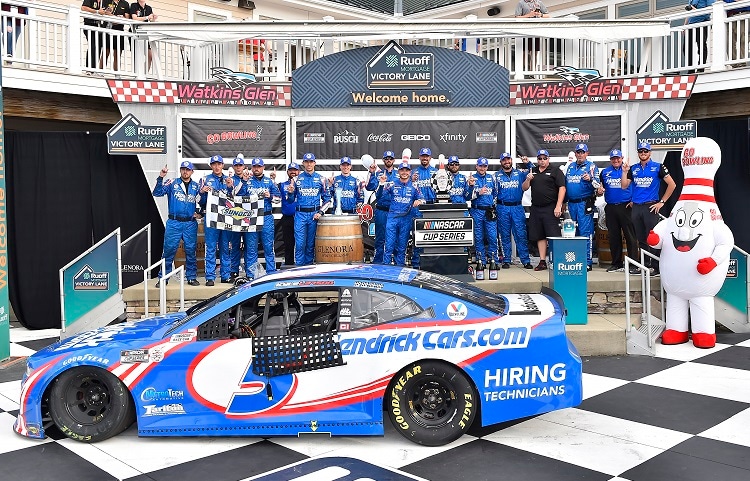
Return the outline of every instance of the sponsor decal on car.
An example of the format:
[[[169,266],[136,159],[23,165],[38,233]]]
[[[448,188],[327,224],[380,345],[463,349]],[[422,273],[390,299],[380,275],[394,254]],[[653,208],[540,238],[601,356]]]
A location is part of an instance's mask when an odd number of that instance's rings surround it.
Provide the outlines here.
[[[100,329],[85,332],[70,339],[54,349],[56,351],[66,350],[71,348],[94,347],[98,346],[103,343],[113,340],[114,336],[119,333],[124,329],[133,327],[135,324],[131,322],[116,324],[111,326],[107,326]]]
[[[195,330],[188,330],[187,332],[174,334],[170,337],[170,342],[176,343],[183,342],[191,342],[196,336]]]
[[[484,386],[485,390],[482,394],[485,401],[501,401],[552,396],[557,396],[565,394],[565,382],[567,375],[567,371],[565,363],[557,363],[553,365],[540,365],[500,368],[493,370],[485,370],[484,379]],[[539,385],[541,384],[553,384],[551,385]]]
[[[184,399],[184,391],[168,388],[162,390],[158,390],[153,387],[147,387],[141,394],[140,399],[145,402],[177,400]]]
[[[181,403],[170,403],[172,404],[161,405],[163,406],[149,405],[143,405],[146,411],[142,416],[156,416],[178,414],[186,414],[186,411]]]
[[[459,321],[465,319],[468,314],[468,310],[465,304],[461,302],[455,301],[450,303],[447,307],[446,311],[450,319],[455,321]]]
[[[302,287],[309,286],[330,285],[334,285],[334,281],[330,280],[322,280],[318,281],[289,281],[277,282],[274,287]]]
[[[80,355],[65,359],[61,365],[66,366],[75,362],[91,362],[103,364],[108,364],[110,363],[109,359],[104,358],[90,354],[86,354],[84,355]]]
[[[358,288],[377,289],[383,289],[384,285],[381,283],[370,282],[362,281],[355,281],[354,283],[354,287]]]
[[[121,351],[120,363],[124,364],[139,363],[144,363],[149,362],[149,351],[146,349],[139,349],[135,350],[125,350]]]

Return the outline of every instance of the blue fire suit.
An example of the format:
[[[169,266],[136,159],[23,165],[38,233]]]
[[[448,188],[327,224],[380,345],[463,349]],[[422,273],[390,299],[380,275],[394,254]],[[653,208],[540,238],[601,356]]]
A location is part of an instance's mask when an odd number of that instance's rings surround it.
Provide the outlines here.
[[[214,228],[210,228],[205,226],[205,242],[206,246],[205,259],[205,275],[206,281],[216,279],[216,251],[218,246],[220,260],[220,276],[222,280],[230,279],[230,267],[231,261],[229,249],[229,232]],[[213,190],[228,193],[229,189],[225,185],[225,175],[217,176],[211,173],[202,180],[202,184],[210,186]],[[208,197],[208,193],[202,193],[200,199],[200,207],[205,211]]]
[[[244,189],[240,194],[244,196],[255,195],[264,200],[264,209],[260,212],[264,217],[263,225],[261,233],[261,241],[263,246],[266,265],[266,273],[270,274],[276,271],[276,267],[274,247],[274,219],[272,209],[272,201],[279,201],[281,195],[278,186],[267,176],[258,177],[252,176],[248,181]],[[243,233],[245,248],[245,267],[247,276],[251,277],[252,266],[256,264],[258,260],[258,233],[257,231]],[[271,195],[268,197],[264,196],[267,191]]]
[[[530,263],[525,211],[521,202],[524,193],[522,186],[528,175],[528,171],[524,170],[514,169],[507,173],[502,169],[495,174],[496,187],[498,191],[497,200],[497,208],[498,218],[497,223],[502,245],[503,263],[510,263],[512,259],[511,230],[516,243],[517,251],[523,265]]]
[[[330,195],[324,178],[316,172],[309,174],[303,170],[294,180],[295,192],[286,194],[289,201],[297,202],[297,211],[295,215],[295,264],[299,266],[312,264],[314,260],[314,252],[317,223],[313,216],[318,212],[323,213],[330,207]]]
[[[384,263],[383,259],[383,255],[386,236],[386,227],[388,214],[390,207],[390,199],[385,197],[378,200],[376,205],[374,214],[375,232],[375,238],[373,264],[379,264]],[[366,188],[369,191],[376,191],[379,182],[378,178],[383,171],[378,170],[375,174],[370,175]],[[390,171],[385,170],[386,180],[386,187],[398,180],[397,169],[394,168]],[[391,258],[385,263],[390,264]]]
[[[474,239],[477,261],[485,265],[489,260],[498,262],[497,221],[487,217],[495,217],[492,212],[495,208],[494,203],[497,196],[497,191],[494,177],[490,172],[483,175],[476,173],[471,174],[476,180],[472,194],[471,207],[469,211],[474,221]],[[489,252],[485,253],[485,237],[489,247]],[[486,187],[487,192],[482,195],[481,190]]]
[[[168,195],[168,219],[166,223],[162,258],[165,260],[165,274],[171,273],[174,258],[181,239],[183,241],[186,261],[185,270],[187,280],[197,279],[197,272],[196,246],[197,242],[197,223],[194,217],[199,195],[199,186],[197,182],[191,180],[186,186],[181,179],[170,180],[165,183],[159,175],[152,193],[156,197]],[[159,279],[163,275],[160,270]]]
[[[228,235],[230,244],[231,274],[238,274],[242,256],[240,245],[242,237],[242,233],[238,232],[228,232]],[[231,190],[234,196],[242,195],[245,183],[240,176],[236,175],[232,176],[233,182],[233,186]]]
[[[594,230],[594,204],[595,190],[598,185],[599,172],[595,164],[587,160],[581,164],[574,162],[569,165],[566,175],[566,194],[570,216],[577,224],[576,235],[587,237],[587,266],[592,266],[592,242]],[[582,180],[585,174],[589,174],[589,180]]]
[[[413,223],[413,204],[415,200],[423,200],[421,192],[408,180],[405,184],[399,180],[394,183],[385,187],[380,186],[376,192],[376,198],[381,199],[385,198],[389,202],[390,206],[387,218],[386,235],[384,254],[384,259],[389,260],[393,255],[395,266],[405,266],[406,248]],[[387,264],[391,263],[383,261]]]
[[[457,173],[455,174],[448,174],[452,176],[452,186],[448,193],[450,197],[451,204],[466,205],[467,201],[471,200],[472,188],[468,186],[466,177],[463,174]]]
[[[346,176],[342,175],[335,176],[330,190],[331,200],[332,198],[334,213],[336,206],[336,200],[335,195],[336,189],[341,189],[341,208],[343,214],[355,214],[357,206],[362,204],[364,200],[362,189],[359,188],[359,180],[355,177],[351,175]]]
[[[420,164],[415,170],[418,177],[416,185],[423,197],[426,204],[431,204],[436,202],[436,193],[432,185],[432,179],[438,170],[434,167],[430,166],[424,167]],[[413,247],[411,267],[418,269],[420,266],[420,258],[423,248]],[[418,208],[412,208],[412,214],[413,218],[420,218],[424,216]],[[412,233],[414,223],[411,223]]]

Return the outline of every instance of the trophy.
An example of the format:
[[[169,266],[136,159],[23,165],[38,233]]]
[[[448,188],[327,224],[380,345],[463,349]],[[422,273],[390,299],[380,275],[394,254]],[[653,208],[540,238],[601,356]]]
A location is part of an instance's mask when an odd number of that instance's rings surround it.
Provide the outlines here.
[[[443,203],[450,202],[450,196],[449,192],[452,187],[453,180],[451,175],[446,171],[444,163],[445,159],[444,155],[440,154],[438,159],[439,161],[439,167],[436,173],[432,176],[431,181],[432,186],[436,194],[436,202]]]
[[[343,191],[344,190],[340,187],[336,187],[334,190],[334,196],[335,208],[334,215],[343,215],[341,204],[341,199]]]

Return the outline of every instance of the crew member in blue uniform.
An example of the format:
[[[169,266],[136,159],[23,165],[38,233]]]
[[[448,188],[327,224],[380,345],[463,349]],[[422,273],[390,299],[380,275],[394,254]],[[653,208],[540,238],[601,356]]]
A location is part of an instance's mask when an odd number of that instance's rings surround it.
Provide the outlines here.
[[[272,210],[272,203],[280,200],[281,194],[278,187],[269,177],[264,175],[264,162],[262,158],[257,157],[250,160],[252,175],[239,195],[247,196],[256,195],[259,200],[263,200],[263,209],[259,212],[264,218],[260,239],[263,246],[266,265],[265,270],[268,275],[276,271],[274,244],[274,220]],[[258,232],[245,232],[244,236],[245,252],[245,266],[247,278],[252,278],[252,267],[258,262]]]
[[[196,213],[200,189],[198,183],[190,179],[195,168],[190,161],[183,161],[180,165],[180,178],[177,182],[172,179],[164,181],[169,168],[165,165],[161,170],[153,190],[153,196],[158,197],[167,195],[168,205],[168,219],[166,223],[162,258],[165,260],[165,275],[170,273],[175,255],[181,239],[183,241],[186,261],[185,274],[188,284],[192,286],[200,285],[197,279],[197,261],[196,257],[197,231]],[[160,286],[160,281],[156,281],[156,287]],[[159,275],[160,280],[162,275],[160,270]]]
[[[430,148],[424,147],[420,149],[419,156],[420,164],[412,174],[412,180],[415,185],[420,191],[426,204],[432,204],[436,202],[436,193],[432,184],[432,180],[437,170],[431,163],[432,157]],[[420,259],[423,248],[412,247],[412,255],[411,268],[420,269]],[[414,208],[412,211],[413,218],[419,218],[424,217],[418,208]],[[413,231],[413,221],[412,223],[412,233]]]
[[[207,286],[213,286],[216,275],[216,252],[218,247],[220,259],[220,273],[221,283],[231,283],[230,276],[231,272],[230,267],[231,262],[229,248],[229,232],[205,226],[205,277]],[[212,190],[229,194],[233,185],[233,179],[223,174],[224,161],[221,155],[213,155],[210,160],[211,173],[201,179],[201,190],[200,205],[204,213],[206,208],[208,193]]]
[[[511,231],[516,243],[517,251],[525,269],[533,269],[529,254],[525,212],[522,202],[524,191],[522,186],[529,171],[513,168],[511,155],[506,152],[501,155],[501,168],[495,175],[497,191],[497,210],[498,218],[497,223],[501,241],[503,254],[502,269],[508,269],[512,260]]]
[[[467,206],[467,201],[471,200],[472,189],[469,188],[466,177],[463,174],[459,173],[460,163],[459,157],[455,155],[450,155],[447,164],[447,169],[452,181],[452,185],[448,193],[452,204]]]
[[[580,142],[575,148],[576,161],[570,164],[565,175],[566,181],[566,190],[568,209],[571,219],[577,223],[576,234],[587,238],[587,270],[592,271],[592,245],[594,229],[594,207],[596,192],[599,186],[599,176],[597,167],[593,162],[588,160],[588,145]]]
[[[499,262],[498,253],[497,228],[497,221],[495,213],[495,200],[497,196],[497,191],[494,176],[487,173],[489,163],[487,158],[479,157],[476,164],[476,172],[469,177],[468,183],[473,188],[472,193],[471,207],[469,211],[474,221],[474,235],[476,255],[478,263],[483,265],[494,262]],[[489,248],[489,253],[485,249],[485,238]]]
[[[355,214],[357,209],[363,202],[363,193],[358,179],[350,174],[352,166],[350,157],[346,156],[341,158],[340,163],[340,175],[333,177],[331,184],[330,193],[334,210],[336,207],[336,201],[335,194],[337,189],[341,189],[341,209],[343,214]]]
[[[316,162],[315,154],[305,153],[303,157],[303,170],[287,188],[287,196],[289,201],[294,201],[298,204],[295,216],[295,263],[299,266],[312,264],[314,260],[315,237],[318,220],[330,206],[330,195],[326,185],[326,180],[314,170]]]
[[[597,193],[604,196],[606,202],[605,209],[605,217],[608,237],[612,258],[612,262],[606,272],[617,272],[624,271],[624,266],[622,254],[622,236],[626,240],[628,255],[631,259],[638,260],[638,246],[632,219],[632,184],[626,190],[621,187],[623,155],[619,149],[613,149],[610,153],[610,159],[611,165],[602,170],[600,176],[601,184]],[[637,274],[639,269],[631,265],[631,274]]]
[[[422,203],[423,199],[421,192],[410,180],[411,169],[408,162],[402,162],[398,168],[398,180],[391,183],[387,181],[387,175],[381,171],[376,195],[378,199],[387,199],[390,205],[387,219],[385,248],[384,249],[384,259],[389,260],[392,256],[396,266],[405,266],[406,248],[413,221],[412,209],[416,208]]]
[[[373,264],[379,264],[383,263],[390,264],[393,259],[388,259],[386,263],[383,260],[383,255],[386,236],[386,227],[388,214],[390,207],[390,198],[382,198],[376,203],[373,221],[375,224],[375,239],[373,260]],[[378,188],[380,172],[384,173],[386,177],[386,186],[390,183],[395,182],[398,178],[398,173],[394,166],[395,155],[393,151],[387,149],[382,156],[384,167],[381,172],[373,162],[369,169],[369,177],[366,190],[370,191],[374,191]]]
[[[236,279],[239,274],[239,270],[242,257],[241,243],[242,237],[242,233],[238,232],[228,232],[230,247],[231,268],[230,276],[232,280]],[[231,196],[238,196],[240,191],[242,191],[245,183],[249,176],[246,169],[243,154],[239,153],[235,158],[232,165],[233,171],[232,175],[233,185],[231,191]]]
[[[281,210],[282,216],[279,223],[284,245],[284,265],[291,266],[295,264],[295,240],[294,221],[297,205],[295,201],[290,201],[288,197],[285,193],[288,192],[288,185],[292,183],[299,173],[299,165],[293,161],[287,166],[287,173],[288,179],[278,185],[281,194]]]
[[[648,234],[660,220],[659,212],[671,195],[676,186],[675,182],[664,165],[651,160],[651,145],[647,142],[642,142],[638,144],[637,150],[640,162],[632,167],[625,161],[622,166],[622,172],[621,189],[628,189],[633,183],[632,194],[633,209],[632,214],[632,219],[637,239],[641,247],[656,256],[657,250],[650,247],[646,241]],[[659,275],[659,263],[648,256],[645,260],[646,266],[651,267],[653,275]],[[660,179],[664,181],[667,186],[664,193],[660,198]]]

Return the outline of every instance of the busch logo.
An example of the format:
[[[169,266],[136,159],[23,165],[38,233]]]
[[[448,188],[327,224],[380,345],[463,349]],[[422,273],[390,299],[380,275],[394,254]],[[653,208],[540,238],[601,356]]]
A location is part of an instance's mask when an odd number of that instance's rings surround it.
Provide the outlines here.
[[[367,142],[391,142],[393,134],[391,133],[382,133],[380,134],[370,133],[367,138]]]
[[[358,135],[347,130],[334,135],[334,143],[338,144],[341,143],[358,143],[359,141]]]

